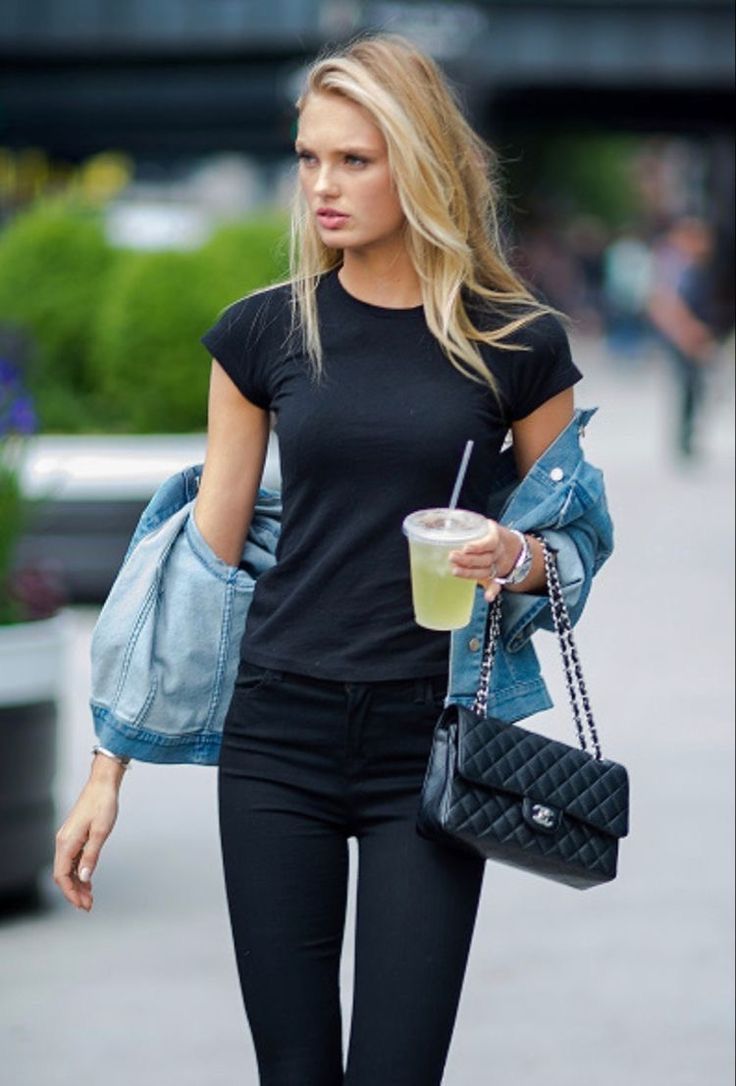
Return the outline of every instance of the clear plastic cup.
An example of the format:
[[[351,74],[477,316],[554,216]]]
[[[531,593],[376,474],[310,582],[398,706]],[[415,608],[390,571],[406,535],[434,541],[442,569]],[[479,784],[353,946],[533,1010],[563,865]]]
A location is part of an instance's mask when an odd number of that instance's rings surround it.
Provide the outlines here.
[[[489,529],[487,519],[480,514],[460,509],[436,508],[414,512],[404,519],[402,527],[409,544],[413,604],[416,622],[427,629],[445,631],[463,628],[470,621],[477,582],[471,579],[458,577],[452,573],[449,555],[451,551],[485,535]]]

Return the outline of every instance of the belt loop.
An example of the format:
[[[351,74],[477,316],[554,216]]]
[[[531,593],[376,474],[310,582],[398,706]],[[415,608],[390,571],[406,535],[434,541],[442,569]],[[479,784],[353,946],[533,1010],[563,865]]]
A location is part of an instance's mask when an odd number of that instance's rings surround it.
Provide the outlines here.
[[[415,691],[414,702],[417,704],[423,704],[428,705],[434,703],[434,692],[431,677],[424,677],[415,679]]]

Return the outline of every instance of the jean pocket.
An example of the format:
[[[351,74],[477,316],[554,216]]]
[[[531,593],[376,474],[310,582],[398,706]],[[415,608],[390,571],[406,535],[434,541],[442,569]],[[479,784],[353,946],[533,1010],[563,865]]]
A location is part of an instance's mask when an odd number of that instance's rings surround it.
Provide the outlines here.
[[[277,678],[277,673],[270,669],[244,661],[242,661],[239,667],[235,682],[235,691],[239,693],[250,693],[260,689],[270,682]]]

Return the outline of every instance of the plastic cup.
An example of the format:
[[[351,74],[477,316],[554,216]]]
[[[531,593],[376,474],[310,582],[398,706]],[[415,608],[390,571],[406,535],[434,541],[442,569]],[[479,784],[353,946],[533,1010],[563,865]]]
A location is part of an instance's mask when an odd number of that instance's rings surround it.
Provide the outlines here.
[[[413,605],[416,622],[427,629],[445,631],[463,628],[470,621],[477,582],[471,579],[458,577],[452,573],[449,558],[450,552],[485,535],[489,529],[487,519],[480,514],[460,509],[436,508],[414,512],[404,519],[402,527],[409,544]]]

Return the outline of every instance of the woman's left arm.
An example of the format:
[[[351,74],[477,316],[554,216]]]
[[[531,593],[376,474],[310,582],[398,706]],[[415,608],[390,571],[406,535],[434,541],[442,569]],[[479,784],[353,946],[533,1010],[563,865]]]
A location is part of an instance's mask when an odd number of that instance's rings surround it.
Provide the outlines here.
[[[495,582],[494,577],[505,577],[513,570],[520,555],[522,546],[519,535],[493,520],[489,520],[489,530],[486,536],[450,554],[453,570],[457,576],[476,580],[484,587],[486,600],[492,601],[504,587]],[[572,420],[574,408],[574,395],[572,387],[552,397],[529,415],[512,424],[513,448],[519,477],[523,478],[536,461]],[[529,570],[524,580],[506,586],[506,591],[532,594],[546,592],[546,582],[543,548],[534,536],[525,536],[533,558]]]

